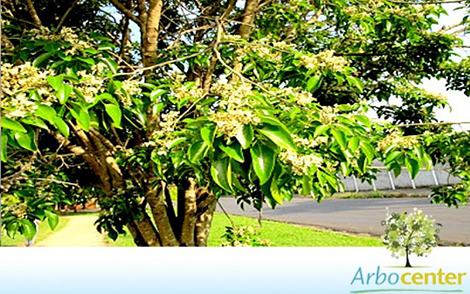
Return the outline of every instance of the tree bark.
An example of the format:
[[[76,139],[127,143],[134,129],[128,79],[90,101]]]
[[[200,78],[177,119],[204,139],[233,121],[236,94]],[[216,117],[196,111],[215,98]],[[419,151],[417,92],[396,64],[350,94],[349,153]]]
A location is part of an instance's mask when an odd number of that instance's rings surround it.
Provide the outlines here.
[[[157,49],[159,33],[159,28],[162,11],[162,0],[150,0],[149,7],[146,18],[145,29],[142,33],[142,51],[144,66],[148,67],[149,66],[154,65],[157,57]]]
[[[143,212],[144,216],[141,221],[135,220],[134,222],[136,225],[141,235],[148,246],[154,247],[158,246],[162,246],[162,243],[158,233],[155,228],[150,218],[146,212],[145,211]]]
[[[42,23],[32,2],[32,0],[26,0],[26,4],[30,15],[33,21],[37,26],[41,27],[42,25]]]
[[[242,20],[242,24],[240,25],[239,32],[242,39],[248,40],[250,36],[254,23],[256,14],[259,4],[259,0],[246,0],[245,7]],[[234,71],[240,73],[242,69],[242,64],[237,58],[241,55],[240,50],[237,50],[235,54]],[[233,75],[231,79],[232,82],[236,82],[239,81],[239,77],[237,75]]]
[[[189,178],[188,180],[190,184],[186,190],[184,194],[184,212],[181,232],[181,236],[180,238],[182,246],[195,246],[195,237],[194,239],[195,231],[195,226],[197,218],[196,215],[197,210],[196,199],[197,195],[196,194],[196,182],[193,178]]]
[[[145,247],[149,246],[143,237],[134,221],[126,225],[133,238],[135,244],[140,247]]]
[[[160,235],[161,242],[163,246],[179,246],[180,243],[176,237],[171,224],[168,217],[167,211],[164,200],[166,186],[163,182],[155,187],[151,187],[151,183],[148,184],[147,191],[145,195],[147,201],[150,207]]]
[[[206,246],[214,213],[216,208],[217,200],[212,192],[208,192],[206,200],[201,203],[198,208],[198,215],[197,220],[195,226],[195,235],[196,233],[195,240],[195,246]]]

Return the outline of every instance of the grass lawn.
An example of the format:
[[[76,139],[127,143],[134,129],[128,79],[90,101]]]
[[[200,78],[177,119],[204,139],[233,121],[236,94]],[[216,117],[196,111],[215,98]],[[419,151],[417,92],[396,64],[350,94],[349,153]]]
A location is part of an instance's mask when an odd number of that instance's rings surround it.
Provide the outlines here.
[[[263,221],[263,225],[260,231],[260,238],[269,240],[275,246],[294,246],[298,247],[303,246],[382,246],[382,242],[378,238],[354,236],[333,232],[314,229],[291,224],[269,221]],[[230,222],[224,214],[216,213],[212,225],[211,231],[208,242],[208,246],[220,246],[225,240],[221,237],[225,232],[225,227],[230,226]],[[135,246],[132,239],[131,234],[124,235],[126,236],[121,236],[115,241],[107,239],[109,246]],[[232,220],[239,226],[245,225],[250,226],[257,227],[258,221],[255,219],[237,216],[231,216]]]
[[[61,217],[57,226],[54,231],[51,230],[47,221],[39,223],[39,232],[35,242],[36,243],[43,240],[53,233],[58,231],[65,227],[69,219]],[[25,237],[19,234],[18,234],[13,238],[8,237],[4,231],[2,231],[1,242],[1,246],[25,246]]]

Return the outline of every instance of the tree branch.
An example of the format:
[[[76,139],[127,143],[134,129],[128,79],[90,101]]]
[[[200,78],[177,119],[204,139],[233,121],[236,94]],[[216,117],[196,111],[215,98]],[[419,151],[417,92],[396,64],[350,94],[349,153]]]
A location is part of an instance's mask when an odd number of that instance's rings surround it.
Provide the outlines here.
[[[73,3],[67,10],[60,20],[56,28],[55,27],[54,33],[59,32],[63,24],[67,18],[70,13],[76,5],[80,0],[75,0]]]
[[[163,246],[179,246],[180,244],[176,237],[174,233],[168,217],[164,201],[165,194],[166,184],[163,182],[155,187],[152,187],[152,180],[148,184],[147,190],[145,194],[145,197],[150,207],[160,235],[161,241]]]
[[[128,9],[118,0],[110,0],[110,1],[115,7],[117,9],[127,16],[127,17],[133,21],[141,27],[143,26],[143,24],[141,20],[135,15],[134,15],[132,11]]]
[[[28,8],[28,10],[35,24],[40,27],[42,26],[42,23],[32,2],[32,0],[27,0],[25,1]]]
[[[180,241],[183,246],[195,246],[195,240],[194,236],[195,232],[195,226],[197,218],[196,217],[197,208],[196,201],[196,181],[192,178],[188,178],[189,186],[185,191],[184,208],[183,222],[182,225]]]

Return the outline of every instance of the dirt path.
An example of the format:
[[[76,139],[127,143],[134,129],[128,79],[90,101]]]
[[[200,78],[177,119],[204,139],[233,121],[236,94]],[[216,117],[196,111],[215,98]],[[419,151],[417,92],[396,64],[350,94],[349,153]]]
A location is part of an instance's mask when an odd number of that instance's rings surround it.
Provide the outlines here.
[[[37,243],[36,246],[41,247],[103,247],[107,245],[104,240],[104,236],[97,232],[94,223],[96,220],[96,215],[82,215],[78,216],[68,216],[69,221],[65,227],[59,231],[51,235],[42,241]]]

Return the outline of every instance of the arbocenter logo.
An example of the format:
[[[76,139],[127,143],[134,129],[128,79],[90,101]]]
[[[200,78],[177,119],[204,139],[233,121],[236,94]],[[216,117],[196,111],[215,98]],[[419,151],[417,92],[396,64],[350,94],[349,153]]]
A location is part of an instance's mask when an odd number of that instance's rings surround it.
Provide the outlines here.
[[[376,266],[359,266],[352,275],[350,281],[351,293],[433,293],[464,293],[464,289],[468,291],[468,277],[466,272],[456,271],[444,265],[437,267],[413,267],[409,257],[413,254],[419,257],[428,256],[439,241],[439,229],[435,226],[442,226],[431,217],[426,215],[422,211],[415,208],[411,213],[404,212],[387,214],[386,218],[382,223],[385,227],[385,233],[382,237],[383,242],[387,249],[391,251],[393,257],[397,258],[404,257],[404,266],[400,267]]]
[[[356,271],[350,282],[350,286],[361,287],[361,289],[349,291],[352,293],[374,293],[386,292],[390,293],[417,292],[452,293],[463,293],[462,285],[468,277],[466,272],[459,272],[447,271],[441,268],[436,269],[428,268],[406,268],[392,269],[378,266],[372,270],[360,267]]]

